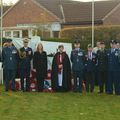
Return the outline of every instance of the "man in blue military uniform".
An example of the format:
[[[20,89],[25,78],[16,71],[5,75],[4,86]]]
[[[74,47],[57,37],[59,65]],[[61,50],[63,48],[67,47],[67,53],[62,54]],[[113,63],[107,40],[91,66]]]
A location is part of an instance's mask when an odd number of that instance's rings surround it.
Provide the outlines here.
[[[112,40],[110,44],[111,48],[112,49],[108,50],[107,56],[108,54],[108,74],[107,89],[107,93],[109,94],[113,94],[113,85],[114,83],[115,93],[116,95],[120,95],[120,64],[119,55],[119,51],[117,47],[117,41],[116,40]]]
[[[75,49],[71,52],[71,57],[72,65],[72,69],[74,80],[74,92],[78,92],[82,93],[82,83],[83,77],[84,63],[85,55],[83,50],[81,49],[80,48],[80,41],[78,40],[76,40],[74,44]]]
[[[19,52],[20,60],[20,64],[19,62],[20,68],[20,73],[21,85],[21,89],[24,93],[25,90],[24,85],[24,80],[26,77],[26,91],[29,91],[30,83],[30,74],[31,66],[31,62],[33,55],[32,49],[29,47],[28,48],[28,43],[29,41],[26,37],[23,41],[24,47],[20,48]]]
[[[3,48],[2,55],[3,66],[5,78],[5,90],[8,91],[9,87],[9,82],[11,79],[12,83],[12,90],[15,91],[15,80],[17,68],[18,58],[18,54],[17,49],[13,46],[12,45],[12,40],[11,39],[7,39],[7,46]]]
[[[106,91],[106,87],[107,75],[108,71],[107,73],[108,66],[107,51],[105,48],[105,43],[103,42],[100,43],[100,48],[97,52],[97,66],[98,74],[98,78],[99,92],[98,91],[99,94],[104,92],[104,87],[105,89],[105,93]]]
[[[95,74],[96,60],[96,55],[97,54],[93,53],[93,49],[91,44],[88,44],[88,50],[86,54],[85,55],[85,74],[86,88],[86,92],[93,92],[94,90],[95,78]]]

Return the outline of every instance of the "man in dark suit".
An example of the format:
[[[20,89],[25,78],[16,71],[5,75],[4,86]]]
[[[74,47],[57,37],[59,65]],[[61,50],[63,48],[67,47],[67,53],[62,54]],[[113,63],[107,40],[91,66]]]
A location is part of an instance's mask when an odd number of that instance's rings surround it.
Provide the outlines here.
[[[26,77],[26,91],[29,91],[30,83],[30,75],[31,65],[31,61],[33,56],[33,52],[31,48],[29,46],[28,48],[28,43],[29,41],[26,37],[23,41],[24,46],[22,48],[21,47],[19,51],[20,61],[20,65],[19,63],[20,67],[20,73],[21,85],[21,89],[24,93],[25,90],[24,85],[24,80]]]

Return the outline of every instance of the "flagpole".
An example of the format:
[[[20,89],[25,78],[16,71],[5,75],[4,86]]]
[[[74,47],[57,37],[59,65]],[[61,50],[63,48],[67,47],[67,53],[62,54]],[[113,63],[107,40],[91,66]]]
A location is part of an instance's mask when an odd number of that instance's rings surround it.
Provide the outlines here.
[[[94,13],[95,8],[94,4],[94,0],[92,0],[92,47],[94,47],[94,23],[95,11]]]
[[[1,14],[0,12],[1,16],[0,27],[0,31],[1,35],[0,33],[0,37],[1,43],[0,41],[1,47],[1,53],[2,51],[2,43],[3,31],[3,0],[1,0]],[[3,85],[3,70],[1,70],[1,73],[2,83]],[[1,55],[1,60],[2,58],[2,53]]]
[[[2,43],[2,35],[3,27],[2,29],[3,25],[2,27],[3,21],[3,0],[1,0],[1,20],[0,27],[0,31],[1,35],[0,36],[1,36],[0,40],[1,38],[1,43]],[[1,44],[1,48],[2,48],[2,44]]]

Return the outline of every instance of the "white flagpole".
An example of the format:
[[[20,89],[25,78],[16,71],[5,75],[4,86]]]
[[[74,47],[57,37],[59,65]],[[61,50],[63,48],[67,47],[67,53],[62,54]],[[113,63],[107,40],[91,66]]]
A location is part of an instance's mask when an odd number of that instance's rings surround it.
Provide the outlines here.
[[[95,8],[94,4],[94,0],[92,0],[92,47],[94,47],[94,20],[95,14],[94,9],[95,11],[94,6]]]
[[[2,29],[3,25],[2,27],[3,21],[3,16],[2,18],[3,14],[3,0],[1,0],[1,21],[0,26],[0,30],[1,36],[0,34],[1,38],[1,44],[2,42],[2,33],[3,29],[2,31],[3,27]],[[2,44],[1,45],[2,47]]]
[[[1,43],[1,53],[2,51],[2,43],[3,31],[3,0],[1,0],[1,16],[0,29],[0,34],[1,32],[0,36],[1,38],[0,37]],[[1,70],[1,73],[2,83],[3,85],[3,70]],[[1,57],[2,59],[2,54]]]

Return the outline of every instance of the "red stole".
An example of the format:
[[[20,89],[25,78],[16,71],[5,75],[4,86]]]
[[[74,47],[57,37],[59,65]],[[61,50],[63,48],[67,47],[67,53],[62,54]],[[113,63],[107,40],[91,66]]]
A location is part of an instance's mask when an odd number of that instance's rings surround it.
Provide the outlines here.
[[[58,73],[61,73],[61,71],[63,69],[59,68],[59,65],[62,65],[65,57],[65,53],[64,52],[62,53],[59,52],[57,55],[57,63],[58,69]],[[61,59],[60,57],[61,55]]]

